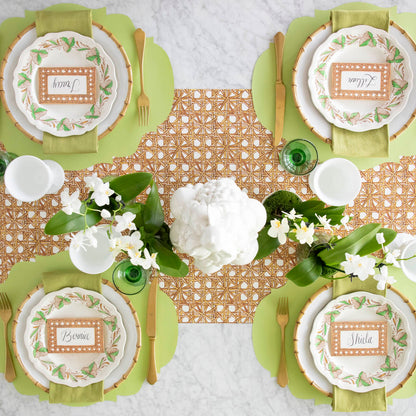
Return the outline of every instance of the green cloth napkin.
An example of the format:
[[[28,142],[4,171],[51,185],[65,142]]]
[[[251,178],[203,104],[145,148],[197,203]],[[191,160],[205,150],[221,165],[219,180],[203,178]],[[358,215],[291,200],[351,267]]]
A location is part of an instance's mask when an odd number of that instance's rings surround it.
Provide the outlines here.
[[[49,393],[49,403],[90,403],[99,401],[103,401],[104,397],[103,381],[83,387],[71,387],[64,385],[50,382]],[[45,293],[59,290],[65,287],[81,287],[88,290],[92,290],[101,293],[101,275],[89,275],[81,273],[73,272],[64,273],[60,272],[48,272],[43,274],[43,284]]]
[[[344,412],[365,411],[378,410],[387,411],[387,405],[386,392],[384,387],[379,389],[370,391],[365,393],[359,393],[333,386],[333,399],[332,406],[334,411]],[[378,282],[370,276],[366,281],[361,281],[357,278],[353,278],[351,282],[349,278],[334,280],[333,285],[333,299],[341,295],[357,291],[365,291],[379,295],[384,296],[386,295],[386,290],[381,291],[376,288]]]
[[[40,11],[36,12],[36,30],[38,36],[42,36],[47,33],[51,33],[65,31],[75,31],[85,36],[92,37],[92,14],[91,10],[65,11],[60,12],[56,11]],[[97,127],[92,130],[87,132],[82,135],[77,135],[65,137],[58,137],[46,132],[43,135],[43,153],[48,154],[89,153],[94,153],[98,152],[98,140]]]
[[[378,129],[371,130],[364,132],[355,132],[343,129],[336,126],[332,125],[332,151],[337,155],[352,157],[385,157],[389,156],[389,146],[390,145],[388,124]],[[364,24],[387,31],[389,30],[389,9],[376,10],[378,11],[371,10],[367,11],[363,10],[356,10],[352,11],[346,10],[332,10],[331,15],[333,33],[343,28]]]

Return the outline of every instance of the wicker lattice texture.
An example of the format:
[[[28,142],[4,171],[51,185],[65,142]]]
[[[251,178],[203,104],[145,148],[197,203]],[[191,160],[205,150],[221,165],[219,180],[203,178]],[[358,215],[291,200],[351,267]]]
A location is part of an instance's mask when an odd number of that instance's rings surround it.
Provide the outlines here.
[[[284,172],[278,163],[277,156],[279,150],[272,147],[272,135],[258,122],[253,108],[250,90],[176,90],[174,105],[168,120],[158,127],[157,132],[148,134],[144,137],[135,154],[127,158],[116,158],[113,165],[99,164],[90,169],[66,172],[66,185],[72,194],[77,188],[84,190],[83,178],[95,170],[99,176],[120,175],[137,171],[149,171],[155,175],[169,221],[169,200],[174,190],[188,183],[204,182],[210,179],[224,177],[233,177],[238,185],[247,191],[249,196],[261,200],[268,194],[278,189],[292,190],[305,199],[312,196],[306,178],[292,176]],[[161,278],[162,289],[175,301],[180,322],[233,322],[238,323],[251,322],[257,305],[262,298],[269,293],[271,288],[281,286],[285,281],[284,275],[294,264],[294,245],[283,246],[269,258],[244,266],[227,266],[211,276],[204,275],[191,266],[189,276],[179,279],[168,277]],[[352,207],[347,208],[347,212],[354,215],[351,225],[355,227],[370,222],[379,222],[400,232],[415,233],[416,226],[415,211],[415,195],[416,157],[403,157],[400,164],[388,163],[361,173],[364,181],[362,191]],[[1,280],[6,279],[9,270],[16,262],[32,260],[35,255],[50,255],[68,248],[68,236],[46,236],[42,230],[49,218],[61,208],[59,195],[47,196],[34,203],[19,203],[6,193],[2,185],[0,196],[0,228],[1,232],[0,259]]]

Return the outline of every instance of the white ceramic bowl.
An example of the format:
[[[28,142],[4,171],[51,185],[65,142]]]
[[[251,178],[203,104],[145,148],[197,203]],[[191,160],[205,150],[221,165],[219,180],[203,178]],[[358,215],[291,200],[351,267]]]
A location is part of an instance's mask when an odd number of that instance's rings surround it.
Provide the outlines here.
[[[98,227],[97,233],[93,234],[97,241],[97,247],[87,246],[86,249],[81,248],[77,248],[76,249],[72,241],[69,250],[70,258],[75,267],[76,267],[81,271],[88,274],[97,274],[102,273],[110,268],[115,260],[110,250],[110,243],[107,234],[107,227]]]
[[[13,197],[24,202],[30,202],[35,201],[41,198],[52,190],[56,192],[62,186],[64,179],[63,171],[59,164],[51,161],[53,165],[53,171],[46,162],[36,157],[28,155],[24,155],[16,158],[7,166],[4,177],[5,185],[8,190]],[[54,173],[60,169],[60,175],[58,179]]]
[[[403,271],[408,278],[416,283],[416,258],[411,259],[403,261],[401,259],[400,264]],[[414,239],[406,245],[402,251],[401,256],[402,259],[408,258],[416,254],[416,239]]]
[[[320,200],[329,205],[336,206],[346,205],[354,200],[360,191],[361,187],[361,176],[359,170],[353,163],[346,159],[340,158],[334,158],[326,161],[316,167],[309,176],[309,185],[313,192],[317,195]]]

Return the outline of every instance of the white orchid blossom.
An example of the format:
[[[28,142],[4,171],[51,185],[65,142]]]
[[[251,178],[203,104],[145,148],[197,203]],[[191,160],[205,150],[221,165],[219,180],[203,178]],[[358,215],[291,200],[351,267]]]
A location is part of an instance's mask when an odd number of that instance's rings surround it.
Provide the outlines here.
[[[391,252],[387,252],[385,259],[385,262],[394,266],[395,267],[400,268],[400,264],[398,263],[397,259],[400,255],[401,254],[400,250],[396,249]]]
[[[99,206],[109,205],[110,202],[109,197],[114,194],[114,191],[110,188],[110,184],[108,182],[106,183],[101,182],[101,183],[96,186],[95,187],[91,197],[96,203]]]
[[[285,244],[287,240],[287,233],[289,232],[289,228],[288,219],[284,217],[282,221],[275,219],[271,220],[270,225],[271,223],[271,227],[267,232],[270,237],[275,238],[277,237],[280,244]]]
[[[158,253],[152,253],[151,255],[146,247],[143,252],[145,258],[137,259],[136,260],[138,264],[136,265],[139,265],[145,269],[149,269],[151,267],[158,269],[160,269],[159,265],[157,264],[156,259]]]
[[[327,219],[326,215],[320,216],[317,214],[315,214],[319,222],[323,227],[326,230],[332,230],[332,227],[330,223],[331,221],[331,219]]]
[[[77,190],[71,195],[69,193],[69,189],[65,188],[62,192],[60,196],[61,198],[61,203],[63,207],[62,210],[65,214],[70,215],[73,213],[75,213],[79,214],[82,203],[79,199],[80,192],[81,191]]]
[[[96,248],[97,246],[97,240],[95,236],[98,230],[96,226],[92,226],[84,230],[84,234],[85,238],[89,245]]]
[[[84,233],[85,232],[81,231],[75,234],[71,234],[71,246],[76,250],[74,251],[78,251],[82,248],[85,252],[87,250],[87,246],[86,241],[84,237]]]
[[[351,217],[349,215],[345,215],[341,220],[341,225],[343,225],[346,231],[348,231],[352,229],[353,228],[349,226],[348,223],[349,222]]]
[[[294,221],[294,220],[303,218],[303,215],[301,214],[297,214],[295,209],[293,207],[289,213],[282,211],[283,215],[284,213],[286,217],[291,220]]]
[[[392,284],[396,282],[395,278],[393,276],[389,276],[388,273],[388,267],[383,265],[380,269],[380,273],[374,276],[374,280],[378,281],[377,285],[377,289],[380,290],[384,290],[387,284]]]
[[[91,176],[85,177],[84,180],[86,184],[90,191],[93,191],[101,185],[103,184],[103,181],[99,178],[98,178],[96,173]]]
[[[115,219],[117,223],[115,229],[117,232],[121,232],[128,229],[128,230],[133,231],[131,230],[136,230],[137,228],[133,221],[136,217],[136,215],[130,212],[127,212],[122,215],[117,215],[116,214]]]
[[[385,241],[384,233],[382,232],[376,234],[376,240],[378,244],[382,245],[386,242]]]
[[[302,221],[300,227],[297,223],[294,224],[296,228],[295,233],[297,239],[301,244],[305,244],[305,243],[311,246],[314,240],[313,236],[314,234],[314,224],[312,223],[308,226],[306,225],[304,221]]]
[[[100,213],[101,217],[104,219],[110,219],[112,215],[111,214],[107,209],[102,209]]]
[[[345,254],[346,260],[340,263],[341,267],[343,267],[346,274],[349,275],[351,274],[358,277],[362,281],[366,280],[370,275],[375,275],[375,265],[376,263],[375,259],[366,256],[362,257],[358,255],[354,255],[347,253]]]

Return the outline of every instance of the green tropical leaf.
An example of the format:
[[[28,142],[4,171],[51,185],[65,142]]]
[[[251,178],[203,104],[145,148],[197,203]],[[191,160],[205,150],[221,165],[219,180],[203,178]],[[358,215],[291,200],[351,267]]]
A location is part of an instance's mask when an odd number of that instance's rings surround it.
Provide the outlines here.
[[[144,228],[146,232],[151,233],[156,233],[160,229],[164,222],[164,213],[162,208],[156,183],[152,180],[151,185],[150,192],[145,203],[143,208],[143,212]]]
[[[145,172],[140,172],[136,173],[129,174],[115,178],[110,181],[110,188],[114,190],[118,194],[122,197],[123,201],[127,203],[128,202],[134,199],[151,184],[152,180],[152,174]]]
[[[271,238],[267,233],[271,226],[266,226],[259,232],[257,240],[258,242],[258,251],[256,255],[255,259],[260,259],[268,256],[278,248],[280,244],[277,238]]]
[[[306,286],[312,283],[321,275],[322,271],[322,263],[319,258],[313,256],[307,258],[299,263],[286,274],[287,279],[291,280],[294,283],[299,286]]]
[[[85,220],[88,226],[88,227],[92,226],[96,224],[101,220],[101,216],[99,212],[93,211],[88,211],[86,215],[86,219],[84,220],[84,216],[79,214],[74,213],[70,215],[65,214],[63,211],[59,211],[49,220],[45,227],[44,232],[49,235],[56,235],[84,230]]]
[[[345,253],[353,254],[354,255],[360,253],[375,237],[381,228],[381,225],[376,223],[371,223],[360,227],[347,236],[335,242],[333,248],[321,250],[318,255],[323,262],[327,265],[337,265],[345,260]]]

